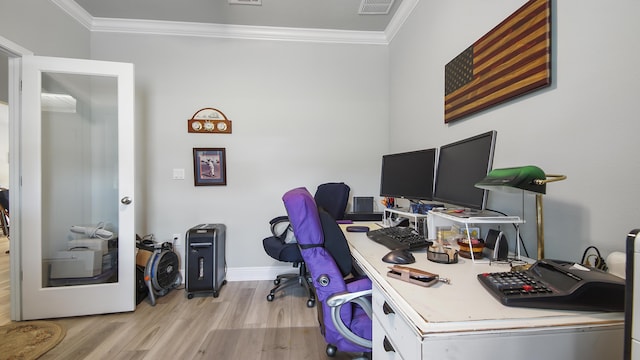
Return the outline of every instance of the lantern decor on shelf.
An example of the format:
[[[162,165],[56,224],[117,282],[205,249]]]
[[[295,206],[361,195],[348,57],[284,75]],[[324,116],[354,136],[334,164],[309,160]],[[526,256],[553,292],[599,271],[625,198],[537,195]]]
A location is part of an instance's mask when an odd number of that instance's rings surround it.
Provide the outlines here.
[[[188,122],[188,133],[218,133],[231,134],[232,130],[232,124],[220,110],[213,108],[204,108],[197,111]]]

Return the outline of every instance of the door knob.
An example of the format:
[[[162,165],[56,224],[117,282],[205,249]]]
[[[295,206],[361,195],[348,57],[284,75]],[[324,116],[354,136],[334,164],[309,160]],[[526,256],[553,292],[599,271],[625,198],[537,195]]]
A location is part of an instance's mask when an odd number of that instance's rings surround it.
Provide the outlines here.
[[[122,204],[127,204],[125,205],[131,204],[132,200],[130,197],[126,196],[122,198],[121,201]]]

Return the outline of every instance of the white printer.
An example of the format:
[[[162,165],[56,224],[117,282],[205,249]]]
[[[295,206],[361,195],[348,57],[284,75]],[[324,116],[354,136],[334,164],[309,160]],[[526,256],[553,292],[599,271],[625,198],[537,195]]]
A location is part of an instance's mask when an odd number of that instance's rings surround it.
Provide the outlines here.
[[[83,278],[94,277],[101,274],[105,270],[110,270],[112,261],[108,249],[109,240],[113,238],[114,234],[110,231],[104,229],[104,224],[100,223],[97,227],[92,227],[72,226],[69,230],[73,233],[83,235],[87,237],[69,240],[67,244],[67,250],[57,251],[53,259],[49,259],[50,265],[50,279]]]
[[[57,251],[55,258],[51,260],[51,269],[50,278],[54,279],[69,278],[91,277],[99,275],[102,271],[102,263],[103,251],[84,248],[77,248],[71,250],[61,251]]]

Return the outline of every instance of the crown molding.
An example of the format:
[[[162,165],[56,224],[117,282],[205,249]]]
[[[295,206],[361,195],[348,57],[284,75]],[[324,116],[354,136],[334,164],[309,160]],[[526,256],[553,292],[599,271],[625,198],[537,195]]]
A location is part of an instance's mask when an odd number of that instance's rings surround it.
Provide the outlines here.
[[[1,36],[0,37],[0,54],[5,54],[9,55],[13,57],[18,57],[35,54],[31,51]]]
[[[52,2],[77,21],[83,26],[89,30],[92,30],[92,26],[93,18],[88,12],[81,7],[73,0],[51,0]]]
[[[93,18],[91,31],[102,32],[116,32],[161,35],[185,36],[261,40],[299,41],[312,42],[343,43],[372,44],[387,45],[385,33],[381,31],[349,31],[322,29],[292,28],[264,26],[252,26],[221,24],[197,23],[148,20],[138,20],[103,18]]]
[[[276,27],[264,26],[253,26],[165,21],[149,20],[104,18],[93,17],[73,0],[50,0],[91,32],[101,32],[185,36],[262,40],[297,41],[312,42],[387,45],[399,30],[408,17],[419,0],[403,0],[385,31],[357,31],[322,29]]]
[[[419,0],[403,0],[399,6],[390,22],[385,30],[385,35],[387,43],[390,43],[397,34],[414,9],[418,5]]]

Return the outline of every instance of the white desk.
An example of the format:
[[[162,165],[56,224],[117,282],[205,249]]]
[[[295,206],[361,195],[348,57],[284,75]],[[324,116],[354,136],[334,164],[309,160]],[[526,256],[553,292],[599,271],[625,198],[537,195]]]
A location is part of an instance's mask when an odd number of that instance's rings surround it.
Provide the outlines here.
[[[373,359],[432,359],[436,360],[451,359],[519,359],[622,359],[624,318],[622,313],[583,312],[507,307],[498,302],[480,283],[476,277],[478,273],[508,271],[508,266],[473,262],[468,259],[460,258],[458,264],[439,264],[427,260],[425,250],[414,252],[417,262],[408,266],[432,272],[451,280],[451,284],[438,283],[426,288],[386,276],[389,265],[380,260],[389,250],[367,238],[366,233],[345,232],[355,262],[373,282]],[[375,229],[376,223],[357,223]]]

